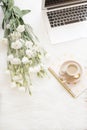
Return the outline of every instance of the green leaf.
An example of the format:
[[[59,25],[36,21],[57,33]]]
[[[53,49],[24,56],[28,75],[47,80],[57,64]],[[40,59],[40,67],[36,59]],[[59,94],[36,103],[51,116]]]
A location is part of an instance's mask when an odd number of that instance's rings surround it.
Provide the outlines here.
[[[1,6],[1,7],[3,11],[4,15],[6,11],[6,7],[2,5]]]
[[[7,4],[7,1],[9,0],[2,0],[3,3]]]
[[[23,16],[29,13],[31,11],[29,10],[22,10],[21,13],[22,11],[22,16]]]
[[[13,8],[15,16],[19,17],[18,18],[22,17],[22,13],[20,9],[16,6],[13,7]]]
[[[33,43],[34,43],[34,40],[38,40],[38,39],[34,33],[33,34],[33,29],[32,28],[29,24],[25,24],[25,28],[27,33],[28,33],[28,36]]]
[[[4,36],[7,37],[10,33],[10,32],[7,28],[4,32]]]
[[[14,0],[8,0],[8,8],[11,8],[14,4]]]
[[[6,11],[4,17],[4,18],[6,21],[10,19],[11,15],[11,11]]]
[[[2,29],[4,29],[4,18],[2,24]]]
[[[10,25],[10,31],[13,32],[16,28],[17,23],[16,19],[10,19],[9,23]]]
[[[23,19],[21,18],[19,18],[19,21],[22,26],[24,23]]]

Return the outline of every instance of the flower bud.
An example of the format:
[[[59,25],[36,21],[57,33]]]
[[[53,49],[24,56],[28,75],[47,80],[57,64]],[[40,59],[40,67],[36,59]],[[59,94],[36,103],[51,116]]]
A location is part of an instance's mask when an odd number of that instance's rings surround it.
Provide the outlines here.
[[[17,27],[17,31],[21,33],[25,31],[25,26],[24,25],[20,25]]]

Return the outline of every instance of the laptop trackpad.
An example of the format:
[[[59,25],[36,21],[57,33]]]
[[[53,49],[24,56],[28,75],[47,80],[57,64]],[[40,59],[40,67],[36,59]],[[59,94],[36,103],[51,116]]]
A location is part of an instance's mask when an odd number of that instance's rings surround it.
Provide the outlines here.
[[[85,37],[87,37],[87,21],[82,22],[76,23],[71,24],[58,27],[54,28],[52,28],[49,34],[50,34],[50,39],[52,44],[54,44],[64,42],[73,40]]]

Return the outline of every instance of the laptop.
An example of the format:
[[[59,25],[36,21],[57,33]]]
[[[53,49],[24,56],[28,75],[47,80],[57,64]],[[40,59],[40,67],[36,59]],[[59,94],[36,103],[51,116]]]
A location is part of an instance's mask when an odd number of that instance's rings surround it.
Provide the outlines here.
[[[87,37],[87,0],[42,0],[42,9],[43,15],[45,26],[46,29],[50,40],[50,43],[55,44],[69,41],[81,38],[83,38]]]

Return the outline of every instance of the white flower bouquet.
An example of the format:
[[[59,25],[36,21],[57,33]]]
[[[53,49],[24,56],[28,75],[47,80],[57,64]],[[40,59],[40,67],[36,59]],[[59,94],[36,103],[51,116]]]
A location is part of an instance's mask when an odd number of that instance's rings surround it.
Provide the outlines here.
[[[22,17],[30,11],[28,10],[21,10],[16,6],[14,6],[14,1],[12,0],[0,0],[1,6],[3,10],[4,16],[2,24],[2,28],[4,29],[4,37],[1,42],[8,45],[7,60],[7,71],[10,73],[12,85],[13,87],[17,86],[20,87],[24,87],[26,91],[27,89],[29,90],[29,94],[31,94],[30,87],[32,83],[31,82],[31,77],[30,73],[32,72],[36,72],[38,76],[40,76],[42,77],[45,73],[44,65],[42,63],[43,55],[44,57],[45,53],[44,49],[40,48],[37,44],[35,44],[36,37],[33,33],[32,29],[27,23],[26,25]]]

